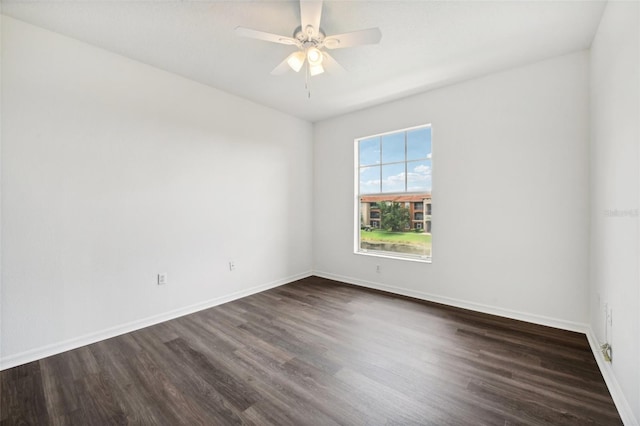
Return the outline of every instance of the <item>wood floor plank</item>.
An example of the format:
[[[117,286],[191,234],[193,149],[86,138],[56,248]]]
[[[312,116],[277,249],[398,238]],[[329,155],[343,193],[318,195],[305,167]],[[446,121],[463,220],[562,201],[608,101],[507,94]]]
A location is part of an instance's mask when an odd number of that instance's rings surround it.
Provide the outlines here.
[[[145,383],[137,372],[138,367],[133,360],[139,351],[135,349],[137,345],[129,334],[97,343],[89,346],[103,374],[108,377],[113,390],[112,394],[122,407],[126,418],[125,424],[169,424],[165,419],[162,409],[149,393],[149,385]]]
[[[86,424],[126,424],[126,416],[124,411],[113,394],[114,389],[107,376],[103,374],[92,374],[76,380],[76,389],[85,396],[79,399],[80,409],[74,412],[66,413],[67,419],[59,421],[63,422],[72,420]]]
[[[210,309],[0,372],[0,425],[232,425],[516,425],[618,425],[622,423],[584,335],[366,289],[316,277],[310,277]]]
[[[49,415],[46,404],[39,363],[30,363],[15,368],[7,374],[12,380],[2,383],[1,396],[0,401],[2,405],[0,411],[0,424],[4,425],[21,424],[41,424],[45,425],[50,423],[48,419]]]
[[[277,407],[297,425],[312,425],[316,424],[329,425],[348,424],[338,422],[325,413],[324,409],[319,409],[312,395],[308,393],[306,387],[299,382],[304,378],[292,381],[284,374],[280,363],[274,363],[270,361],[270,357],[264,357],[262,353],[254,351],[250,348],[237,351],[238,364],[252,374],[255,385],[263,394],[269,397],[262,398]]]

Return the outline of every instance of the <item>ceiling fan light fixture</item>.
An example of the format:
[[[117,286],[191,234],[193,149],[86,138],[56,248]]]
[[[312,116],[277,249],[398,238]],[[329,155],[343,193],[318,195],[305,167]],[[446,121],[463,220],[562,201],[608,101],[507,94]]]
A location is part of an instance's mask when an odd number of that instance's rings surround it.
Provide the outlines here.
[[[317,65],[310,64],[309,67],[309,72],[310,76],[313,76],[321,74],[324,72],[324,69],[322,65],[320,64],[315,64]]]
[[[322,52],[317,48],[316,47],[312,47],[307,50],[306,56],[308,61],[311,66],[319,66],[322,64],[323,56]]]
[[[288,65],[296,72],[299,72],[303,65],[305,60],[305,56],[304,52],[300,51],[296,52],[294,52],[287,60]]]

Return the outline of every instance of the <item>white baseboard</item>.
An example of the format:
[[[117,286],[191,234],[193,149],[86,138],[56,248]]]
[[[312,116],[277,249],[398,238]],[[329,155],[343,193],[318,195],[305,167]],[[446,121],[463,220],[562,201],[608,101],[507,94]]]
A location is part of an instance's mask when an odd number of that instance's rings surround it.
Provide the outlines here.
[[[586,334],[588,328],[588,324],[559,319],[533,314],[462,300],[432,294],[388,285],[329,273],[321,271],[314,271],[313,275],[346,283],[388,292],[418,299],[489,314],[528,322],[532,323]]]
[[[635,417],[633,412],[614,374],[610,363],[605,360],[600,348],[600,344],[592,328],[589,327],[586,334],[590,346],[602,375],[623,422],[627,426],[639,426],[639,421]]]
[[[0,359],[0,371],[13,367],[54,355],[134,331],[166,321],[190,314],[251,295],[295,281],[313,275],[309,271],[236,292],[231,294],[219,297],[142,319],[120,325],[96,332],[26,351]]]

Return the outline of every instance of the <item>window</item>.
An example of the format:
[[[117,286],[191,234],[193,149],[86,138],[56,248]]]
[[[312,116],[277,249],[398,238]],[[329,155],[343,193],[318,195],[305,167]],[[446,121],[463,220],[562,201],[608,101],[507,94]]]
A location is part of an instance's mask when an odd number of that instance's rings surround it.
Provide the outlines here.
[[[360,222],[356,229],[356,253],[371,254],[400,258],[410,258],[430,261],[432,252],[431,231],[432,151],[431,125],[425,125],[388,133],[362,138],[355,140],[356,164],[356,215]]]

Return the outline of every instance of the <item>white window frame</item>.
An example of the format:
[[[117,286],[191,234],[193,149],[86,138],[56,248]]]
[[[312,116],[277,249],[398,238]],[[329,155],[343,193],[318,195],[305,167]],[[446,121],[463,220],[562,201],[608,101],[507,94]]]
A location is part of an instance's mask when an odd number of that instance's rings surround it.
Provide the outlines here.
[[[432,241],[431,256],[425,256],[375,250],[375,251],[364,250],[360,248],[361,219],[360,202],[360,183],[359,142],[363,140],[404,132],[408,132],[413,130],[430,127],[433,141],[433,128],[431,123],[410,127],[361,137],[354,139],[354,237],[354,254],[359,255],[378,257],[426,263],[432,263],[433,255],[433,239]],[[391,196],[400,194],[407,195],[416,194],[416,192],[395,192],[397,193],[385,193],[383,194]],[[432,187],[433,185],[433,157],[431,157],[432,177]],[[433,187],[431,193],[431,204],[433,204]],[[433,143],[432,141],[431,150],[431,154],[433,154]],[[424,192],[417,192],[419,195]]]

